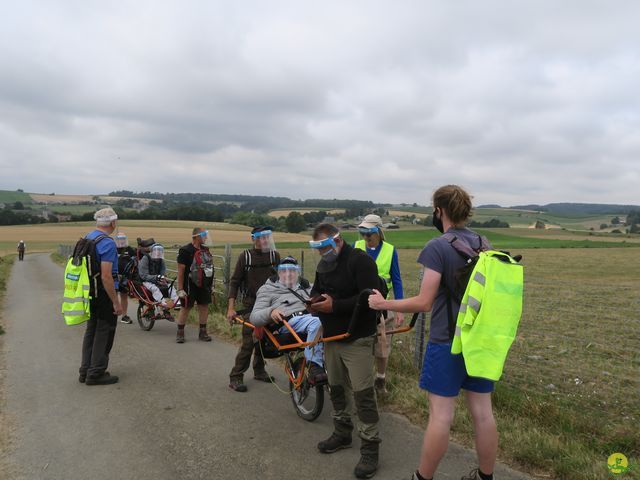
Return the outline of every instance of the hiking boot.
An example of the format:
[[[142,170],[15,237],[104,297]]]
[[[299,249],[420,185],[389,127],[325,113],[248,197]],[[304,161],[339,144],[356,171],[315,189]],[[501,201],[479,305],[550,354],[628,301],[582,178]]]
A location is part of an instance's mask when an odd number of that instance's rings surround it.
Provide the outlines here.
[[[324,368],[314,362],[310,362],[309,375],[309,383],[313,385],[319,385],[326,384],[328,380],[327,374]]]
[[[468,475],[461,477],[461,480],[481,480],[481,477],[479,472],[479,468],[476,468],[471,471]]]
[[[354,475],[358,478],[371,478],[376,474],[378,465],[379,453],[379,441],[369,441],[363,439],[360,451],[361,455],[360,459],[354,470]]]
[[[335,452],[341,449],[350,448],[352,441],[351,436],[340,436],[334,432],[328,439],[319,442],[317,446],[318,450],[322,453],[330,454]]]
[[[245,384],[243,383],[241,379],[231,379],[229,384],[229,388],[237,392],[247,392],[247,388]]]
[[[81,383],[85,383],[87,375],[86,373],[87,372],[79,374],[78,382],[79,381]],[[105,374],[109,375],[109,373],[110,372],[106,371]]]
[[[208,342],[212,341],[212,338],[208,335],[206,330],[200,328],[198,340]]]
[[[88,385],[105,385],[114,384],[118,382],[119,378],[114,375],[110,375],[107,371],[98,377],[86,377],[85,384]]]
[[[179,329],[177,330],[176,343],[181,343],[179,344],[185,343],[184,329]]]
[[[383,396],[388,394],[388,390],[386,388],[386,378],[376,377],[375,380],[374,385],[376,392],[379,396]]]
[[[275,378],[267,373],[265,370],[264,372],[256,373],[254,375],[254,380],[261,381],[267,383],[275,383]]]
[[[120,321],[120,322],[126,324],[132,324],[133,322],[131,318],[127,315],[123,315]]]

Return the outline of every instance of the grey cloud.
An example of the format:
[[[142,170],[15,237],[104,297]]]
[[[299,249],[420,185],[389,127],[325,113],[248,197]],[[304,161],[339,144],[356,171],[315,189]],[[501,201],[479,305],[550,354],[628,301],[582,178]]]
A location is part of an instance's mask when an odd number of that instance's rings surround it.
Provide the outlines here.
[[[272,194],[296,198],[344,197],[396,202],[427,202],[432,190],[441,183],[461,183],[470,189],[478,203],[519,203],[565,201],[638,203],[639,114],[640,40],[636,23],[640,7],[634,2],[611,3],[590,1],[544,2],[324,2],[313,6],[296,2],[239,2],[231,6],[221,2],[139,2],[110,4],[20,2],[6,9],[0,34],[0,188],[87,193],[117,189]],[[87,182],[80,187],[67,179],[66,171],[80,171]]]

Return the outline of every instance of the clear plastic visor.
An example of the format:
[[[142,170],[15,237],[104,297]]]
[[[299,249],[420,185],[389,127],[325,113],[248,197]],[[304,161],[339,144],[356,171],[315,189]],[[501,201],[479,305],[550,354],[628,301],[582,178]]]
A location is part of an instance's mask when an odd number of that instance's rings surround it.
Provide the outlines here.
[[[150,254],[150,258],[156,260],[160,259],[164,259],[164,247],[161,245],[153,245],[151,248]]]
[[[289,288],[293,288],[296,287],[299,281],[300,273],[300,267],[296,265],[290,264],[278,265],[278,274],[279,282]]]
[[[257,232],[251,235],[254,242],[255,248],[262,251],[263,253],[267,253],[276,250],[274,238],[271,230],[264,230],[266,231]]]

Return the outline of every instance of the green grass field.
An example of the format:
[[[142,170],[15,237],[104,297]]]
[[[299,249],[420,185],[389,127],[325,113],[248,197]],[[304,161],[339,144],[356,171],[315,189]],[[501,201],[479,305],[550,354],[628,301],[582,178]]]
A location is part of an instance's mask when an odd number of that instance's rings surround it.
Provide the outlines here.
[[[0,203],[10,204],[19,201],[26,205],[32,203],[32,198],[28,193],[13,191],[4,190],[0,190]]]

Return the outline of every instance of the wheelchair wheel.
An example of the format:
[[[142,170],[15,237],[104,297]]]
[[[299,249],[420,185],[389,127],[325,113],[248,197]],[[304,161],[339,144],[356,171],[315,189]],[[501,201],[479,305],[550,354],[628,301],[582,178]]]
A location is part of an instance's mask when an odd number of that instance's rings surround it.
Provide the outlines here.
[[[143,302],[139,302],[137,313],[137,320],[141,329],[145,331],[148,331],[152,329],[156,321],[153,318],[154,310],[152,309],[146,308],[146,306]]]
[[[313,421],[318,418],[322,411],[324,403],[324,385],[312,385],[308,383],[307,372],[304,372],[304,378],[300,386],[296,388],[293,382],[289,381],[289,389],[292,402],[298,416],[307,421]],[[297,376],[299,371],[303,364],[304,359],[304,355],[300,355],[294,359],[288,358],[289,367],[294,375]]]

